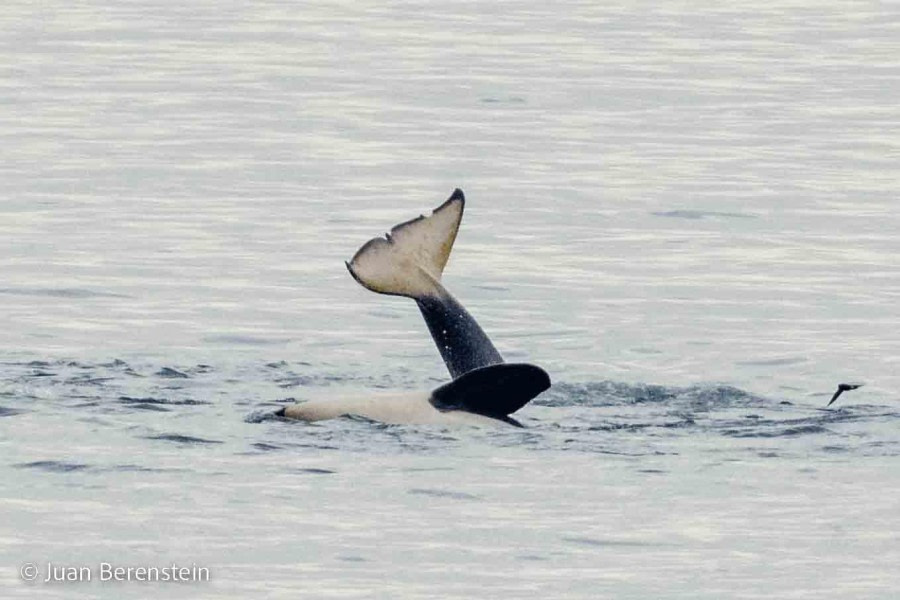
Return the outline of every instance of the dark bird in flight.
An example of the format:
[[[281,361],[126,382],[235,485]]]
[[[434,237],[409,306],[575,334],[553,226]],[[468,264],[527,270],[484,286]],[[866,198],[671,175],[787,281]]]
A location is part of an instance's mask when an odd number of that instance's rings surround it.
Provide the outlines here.
[[[840,383],[836,391],[831,399],[828,404],[827,407],[834,403],[843,392],[847,391],[851,391],[856,389],[862,386],[864,384],[856,384]]]

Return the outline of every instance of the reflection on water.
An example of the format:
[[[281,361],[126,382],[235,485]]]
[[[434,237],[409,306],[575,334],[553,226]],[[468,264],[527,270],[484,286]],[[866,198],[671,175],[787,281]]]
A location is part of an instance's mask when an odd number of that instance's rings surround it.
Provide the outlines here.
[[[134,565],[172,560],[212,567],[211,584],[164,592],[193,597],[473,597],[489,588],[498,597],[754,597],[790,589],[797,597],[893,597],[898,546],[883,527],[895,517],[900,299],[898,191],[897,9],[889,3],[692,7],[568,2],[551,6],[449,2],[436,6],[356,4],[298,5],[267,1],[248,4],[9,4],[2,11],[0,99],[0,425],[3,564],[122,560]],[[505,357],[546,366],[557,385],[519,413],[526,431],[445,431],[381,425],[358,419],[304,425],[263,417],[287,402],[344,394],[433,388],[448,378],[412,302],[373,295],[355,284],[342,265],[363,241],[439,204],[457,186],[467,191],[467,212],[444,280],[493,338]],[[10,567],[3,575],[4,597],[144,597],[139,587],[23,586]],[[838,382],[867,384],[824,411]]]

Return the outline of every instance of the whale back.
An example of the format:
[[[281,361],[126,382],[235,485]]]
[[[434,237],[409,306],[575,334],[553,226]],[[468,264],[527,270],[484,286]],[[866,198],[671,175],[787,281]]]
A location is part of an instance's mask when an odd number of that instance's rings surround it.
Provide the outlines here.
[[[541,368],[527,363],[504,363],[477,368],[434,390],[429,400],[434,407],[441,411],[461,410],[509,422],[518,426],[509,416],[551,386],[549,375]]]

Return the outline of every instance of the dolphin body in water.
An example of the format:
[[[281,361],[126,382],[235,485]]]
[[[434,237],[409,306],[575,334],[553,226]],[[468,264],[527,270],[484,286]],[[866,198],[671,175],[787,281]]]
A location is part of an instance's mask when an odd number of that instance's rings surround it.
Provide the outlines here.
[[[550,378],[544,370],[534,365],[522,363],[506,363],[478,323],[441,283],[441,277],[457,235],[465,204],[464,192],[456,188],[451,197],[428,216],[421,216],[395,226],[383,237],[374,238],[363,245],[346,265],[350,273],[362,286],[376,293],[408,297],[415,301],[453,380],[428,393],[416,393],[359,398],[308,401],[283,408],[277,414],[284,417],[308,421],[313,421],[353,415],[387,423],[492,425],[505,424],[522,426],[509,415],[550,387]]]

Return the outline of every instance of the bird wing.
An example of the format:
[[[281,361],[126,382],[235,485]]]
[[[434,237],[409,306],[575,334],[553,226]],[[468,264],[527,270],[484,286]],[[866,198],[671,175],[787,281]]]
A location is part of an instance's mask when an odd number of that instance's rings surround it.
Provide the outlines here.
[[[839,386],[837,390],[829,402],[827,406],[827,407],[834,403],[838,397],[842,394],[844,390],[842,386]]]

